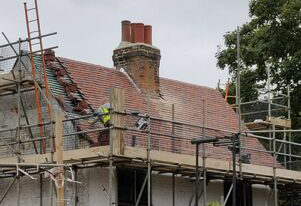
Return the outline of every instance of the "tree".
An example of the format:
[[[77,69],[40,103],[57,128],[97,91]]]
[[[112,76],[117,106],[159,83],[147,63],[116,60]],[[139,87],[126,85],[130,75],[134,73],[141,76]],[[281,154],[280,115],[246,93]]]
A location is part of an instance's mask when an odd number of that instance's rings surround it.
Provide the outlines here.
[[[249,6],[249,13],[251,20],[241,26],[240,32],[241,68],[241,96],[244,101],[248,101],[257,99],[259,95],[258,90],[264,88],[266,85],[267,74],[266,69],[269,68],[271,73],[271,82],[273,86],[273,90],[286,93],[285,88],[290,85],[291,91],[291,103],[293,126],[295,128],[301,128],[301,34],[301,0],[251,0]],[[220,48],[216,54],[218,68],[223,69],[228,68],[233,81],[236,79],[236,70],[237,66],[236,55],[236,50],[237,32],[236,31],[227,32],[224,37],[225,48]]]

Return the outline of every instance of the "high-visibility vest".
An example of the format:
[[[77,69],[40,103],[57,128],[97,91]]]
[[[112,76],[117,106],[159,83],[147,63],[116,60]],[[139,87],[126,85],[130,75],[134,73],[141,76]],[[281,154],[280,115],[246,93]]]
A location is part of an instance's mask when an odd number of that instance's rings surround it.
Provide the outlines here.
[[[110,118],[110,113],[109,108],[105,107],[102,107],[101,110],[102,113],[104,114],[101,119],[102,119],[103,124],[106,125],[108,122],[109,124]]]
[[[105,125],[109,123],[110,119],[110,105],[111,104],[107,103],[98,108],[97,112],[101,113],[101,122]]]

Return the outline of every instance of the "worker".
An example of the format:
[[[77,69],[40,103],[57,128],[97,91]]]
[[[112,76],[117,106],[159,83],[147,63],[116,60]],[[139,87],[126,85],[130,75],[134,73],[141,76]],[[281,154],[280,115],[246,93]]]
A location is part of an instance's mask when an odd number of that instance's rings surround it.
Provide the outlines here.
[[[105,127],[109,127],[110,125],[110,104],[108,103],[106,103],[104,104],[98,108],[96,112],[95,111],[94,116],[96,116],[95,120],[92,123],[92,125],[96,123],[97,122],[101,122]]]

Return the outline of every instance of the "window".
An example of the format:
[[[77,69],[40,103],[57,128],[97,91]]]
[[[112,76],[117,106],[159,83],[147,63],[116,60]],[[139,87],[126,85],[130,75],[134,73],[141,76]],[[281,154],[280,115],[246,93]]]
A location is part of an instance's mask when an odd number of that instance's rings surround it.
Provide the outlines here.
[[[252,186],[251,184],[244,181],[241,181],[237,180],[236,199],[237,206],[252,206]],[[224,197],[225,199],[227,195],[230,188],[232,184],[232,180],[225,180],[224,183]],[[232,191],[228,199],[226,206],[232,206]]]
[[[125,168],[117,168],[118,188],[118,205],[121,206],[134,206],[138,197],[146,175],[146,171],[142,170],[138,170]],[[146,206],[147,204],[147,186],[146,184],[140,199],[139,206]]]

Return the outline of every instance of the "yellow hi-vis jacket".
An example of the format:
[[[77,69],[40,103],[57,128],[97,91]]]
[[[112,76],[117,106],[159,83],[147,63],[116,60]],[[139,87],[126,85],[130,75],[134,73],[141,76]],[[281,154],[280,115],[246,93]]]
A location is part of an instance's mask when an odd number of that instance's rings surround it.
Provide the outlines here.
[[[98,108],[97,112],[99,112],[101,116],[101,121],[106,127],[109,124],[110,120],[110,105],[111,104],[107,103]]]

